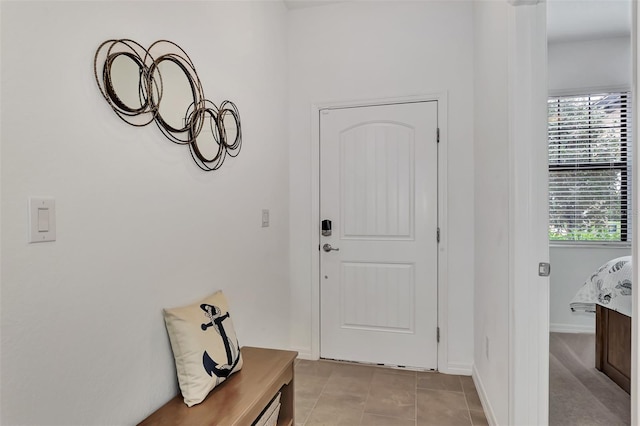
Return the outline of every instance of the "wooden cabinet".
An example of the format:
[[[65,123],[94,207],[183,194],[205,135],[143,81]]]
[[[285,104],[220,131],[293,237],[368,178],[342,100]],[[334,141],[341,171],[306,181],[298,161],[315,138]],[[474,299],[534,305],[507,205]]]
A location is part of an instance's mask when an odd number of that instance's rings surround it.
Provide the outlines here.
[[[631,318],[622,314],[596,304],[596,368],[605,374],[628,393],[630,393],[631,359]]]
[[[289,426],[294,424],[294,362],[298,352],[250,347],[241,348],[244,363],[241,371],[234,374],[211,392],[203,402],[188,408],[179,394],[140,423],[140,425],[216,425],[225,426],[229,425],[248,426],[254,422],[278,392],[281,392],[280,401],[281,405],[277,426]]]

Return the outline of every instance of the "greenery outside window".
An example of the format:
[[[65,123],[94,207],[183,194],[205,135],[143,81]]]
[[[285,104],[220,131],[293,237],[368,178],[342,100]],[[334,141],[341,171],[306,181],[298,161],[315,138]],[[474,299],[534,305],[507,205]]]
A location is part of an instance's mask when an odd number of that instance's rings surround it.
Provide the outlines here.
[[[618,92],[573,96],[551,97],[548,101],[549,187],[549,240],[556,241],[630,242],[631,204],[631,172],[630,93]]]

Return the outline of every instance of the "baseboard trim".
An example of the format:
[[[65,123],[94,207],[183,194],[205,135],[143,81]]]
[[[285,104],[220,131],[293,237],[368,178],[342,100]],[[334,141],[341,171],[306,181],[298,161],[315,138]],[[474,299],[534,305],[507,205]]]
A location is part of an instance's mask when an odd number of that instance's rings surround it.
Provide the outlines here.
[[[472,376],[472,364],[465,364],[449,363],[443,368],[439,368],[439,372],[446,374]]]
[[[472,376],[472,364],[454,363],[449,363],[443,368],[439,368],[438,371],[444,374],[459,375]],[[310,349],[306,348],[291,348],[291,350],[299,352],[298,353],[297,359],[309,360],[314,361],[319,359],[317,357],[313,357]]]
[[[484,386],[476,368],[474,364],[472,367],[472,378],[480,399],[487,420],[490,426],[497,426],[498,424],[493,410],[488,400]]]
[[[582,333],[595,334],[595,324],[592,326],[586,325],[582,325],[566,324],[550,323],[550,332],[569,333]]]
[[[291,348],[292,351],[297,351],[298,353],[297,359],[301,359],[306,360],[310,360],[315,361],[313,360],[318,360],[318,358],[313,357],[310,349],[306,348]]]

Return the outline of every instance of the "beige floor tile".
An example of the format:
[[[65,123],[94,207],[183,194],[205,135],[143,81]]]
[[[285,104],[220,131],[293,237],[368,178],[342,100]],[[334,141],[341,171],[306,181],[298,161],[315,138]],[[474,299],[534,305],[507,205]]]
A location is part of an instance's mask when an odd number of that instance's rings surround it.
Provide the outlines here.
[[[468,411],[463,393],[439,390],[417,389],[417,425],[423,426],[468,426],[472,425],[470,415]]]
[[[295,396],[295,416],[296,424],[302,424],[306,421],[317,402],[318,398],[306,398]]]
[[[373,374],[377,367],[362,365],[343,363],[333,363],[333,367],[332,376],[346,377],[353,378],[371,378]]]
[[[356,411],[335,413],[330,410],[314,410],[304,424],[304,426],[359,426],[362,415],[362,411]]]
[[[470,414],[472,423],[473,426],[488,426],[488,422],[486,418],[485,414],[481,409],[480,411],[476,410],[470,410]]]
[[[342,396],[322,395],[311,412],[305,424],[306,425],[334,425],[338,426],[359,425],[362,417],[364,405],[359,396]]]
[[[329,377],[333,370],[335,363],[323,361],[298,360],[297,364],[295,366],[295,375],[309,375],[321,377]]]
[[[457,424],[471,424],[471,422],[464,394],[456,392],[437,390],[417,389],[417,416],[418,424],[438,424],[439,421],[442,425]]]
[[[476,391],[475,385],[471,376],[458,376],[462,385],[463,391],[466,392],[472,391]]]
[[[318,400],[315,408],[323,409],[327,408],[332,409],[338,412],[343,410],[348,412],[355,410],[363,411],[365,404],[361,395],[347,395],[339,396],[322,394]]]
[[[478,410],[482,411],[483,410],[479,396],[477,392],[476,392],[474,388],[473,390],[469,390],[469,392],[465,392],[465,397],[468,405],[468,409],[471,410]]]
[[[403,388],[372,387],[369,392],[365,408],[365,413],[373,414],[377,415],[415,420],[415,389]]]
[[[401,368],[390,367],[381,366],[377,368],[377,371],[379,371],[390,374],[394,374],[412,376],[416,376],[417,372],[418,371]]]
[[[311,398],[318,398],[327,383],[329,379],[328,377],[322,377],[304,374],[300,374],[295,376],[295,393],[296,397]]]
[[[404,419],[395,417],[380,416],[367,413],[364,413],[361,422],[361,426],[415,426],[415,420]]]
[[[398,426],[435,425],[439,426],[462,425],[467,426],[488,424],[471,378],[466,376],[454,376],[441,374],[328,361],[314,361],[298,360],[295,367],[296,387],[295,392],[296,426]]]
[[[421,389],[446,390],[449,391],[463,392],[462,384],[458,376],[427,372],[419,372],[417,378],[417,387]]]
[[[371,384],[372,388],[383,388],[406,389],[415,390],[416,384],[416,376],[395,374],[389,373],[386,369],[374,372]]]
[[[418,416],[417,425],[420,426],[472,426],[469,411],[465,409],[443,409],[431,413],[429,416],[425,417]]]
[[[364,377],[354,378],[332,375],[328,380],[322,391],[322,395],[343,396],[348,396],[357,397],[363,404],[366,399],[371,383],[371,377]]]

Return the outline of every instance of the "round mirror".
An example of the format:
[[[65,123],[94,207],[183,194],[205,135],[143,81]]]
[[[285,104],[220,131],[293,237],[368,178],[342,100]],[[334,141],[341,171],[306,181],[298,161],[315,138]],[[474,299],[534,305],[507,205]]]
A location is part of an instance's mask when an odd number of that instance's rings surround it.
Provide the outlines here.
[[[218,163],[224,158],[225,150],[224,145],[220,141],[219,130],[216,123],[216,117],[215,112],[211,109],[206,109],[204,112],[204,121],[202,129],[191,145],[194,155],[204,163]],[[209,164],[208,166],[217,168],[215,164]]]
[[[238,124],[236,121],[235,115],[228,111],[225,111],[225,113],[221,115],[221,125],[224,129],[225,138],[225,142],[228,148],[233,149],[237,146],[238,132]]]
[[[146,84],[146,80],[142,80],[143,74],[143,67],[139,60],[136,56],[125,52],[113,54],[105,64],[108,68],[105,76],[107,81],[106,87],[113,102],[120,108],[128,112],[139,112],[147,105]]]
[[[234,103],[230,101],[223,101],[220,107],[218,118],[219,133],[224,136],[224,144],[230,156],[235,157],[239,152],[241,147],[242,139],[240,119],[238,110]]]
[[[186,117],[190,106],[198,104],[197,94],[195,84],[185,66],[176,59],[169,56],[165,56],[156,61],[153,71],[153,75],[154,79],[161,79],[162,83],[162,90],[161,99],[158,105],[158,114],[157,118],[162,125],[170,132],[186,132],[189,128],[189,123],[186,122]]]
[[[158,40],[147,49],[130,39],[114,39],[103,42],[96,51],[94,58],[94,75],[101,93],[118,117],[130,125],[141,127],[155,121],[163,135],[176,144],[188,145],[193,159],[202,170],[211,171],[221,167],[227,154],[234,157],[239,154],[242,143],[242,135],[239,111],[233,102],[226,100],[218,107],[204,96],[203,89],[193,64],[184,50],[174,43],[166,40]]]

